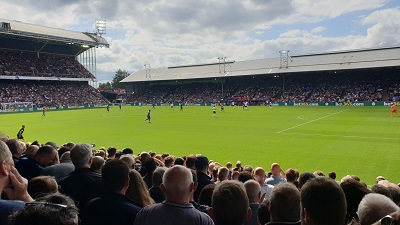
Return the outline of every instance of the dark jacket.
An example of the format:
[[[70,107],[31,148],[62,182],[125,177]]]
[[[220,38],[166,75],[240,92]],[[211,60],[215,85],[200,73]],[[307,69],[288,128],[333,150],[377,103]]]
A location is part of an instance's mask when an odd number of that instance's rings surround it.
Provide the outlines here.
[[[62,179],[58,182],[61,187],[60,192],[69,196],[75,201],[77,206],[81,209],[85,206],[87,202],[102,195],[104,191],[103,192],[102,176],[89,168],[81,168],[75,170],[66,177]]]
[[[164,201],[165,199],[165,193],[158,187],[154,187],[154,186],[150,188],[149,191],[151,197],[156,203],[160,203]]]
[[[214,184],[214,183],[208,175],[202,172],[197,171],[197,176],[198,186],[195,192],[194,193],[194,200],[195,202],[199,202],[198,199],[201,191],[206,185],[210,184]]]
[[[28,180],[28,181],[33,178],[39,176],[44,167],[39,164],[34,160],[30,158],[21,158],[15,165],[16,168],[20,174],[22,176]]]
[[[140,210],[140,208],[134,205],[133,201],[124,195],[116,193],[106,193],[102,196],[94,199],[88,202],[88,203],[81,213],[81,225],[108,225],[112,224],[125,225],[133,225],[136,215]]]

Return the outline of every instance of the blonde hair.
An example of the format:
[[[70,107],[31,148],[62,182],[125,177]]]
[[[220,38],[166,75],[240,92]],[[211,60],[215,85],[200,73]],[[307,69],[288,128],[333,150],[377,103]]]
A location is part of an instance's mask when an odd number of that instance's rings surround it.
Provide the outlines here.
[[[135,170],[131,170],[129,174],[129,176],[130,180],[128,189],[125,195],[130,198],[142,208],[146,206],[151,205],[155,203],[155,201],[151,198],[146,185],[143,180],[143,179],[139,173]]]

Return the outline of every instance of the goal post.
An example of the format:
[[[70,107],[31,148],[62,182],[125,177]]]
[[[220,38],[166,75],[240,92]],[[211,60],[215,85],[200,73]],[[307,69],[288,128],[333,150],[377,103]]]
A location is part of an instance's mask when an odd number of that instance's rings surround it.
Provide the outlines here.
[[[8,103],[0,103],[0,112],[14,112],[29,111],[33,111],[34,104],[32,103],[34,102],[10,102]]]

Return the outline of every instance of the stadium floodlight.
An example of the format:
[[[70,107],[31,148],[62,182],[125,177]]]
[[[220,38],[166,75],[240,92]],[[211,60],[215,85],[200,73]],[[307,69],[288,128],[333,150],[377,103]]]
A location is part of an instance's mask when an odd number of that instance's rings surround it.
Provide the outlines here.
[[[289,51],[290,50],[281,50],[280,52],[279,50],[280,56],[280,69],[284,68],[288,68]]]
[[[101,36],[102,34],[106,34],[106,20],[96,20],[95,26],[96,32],[97,35]]]

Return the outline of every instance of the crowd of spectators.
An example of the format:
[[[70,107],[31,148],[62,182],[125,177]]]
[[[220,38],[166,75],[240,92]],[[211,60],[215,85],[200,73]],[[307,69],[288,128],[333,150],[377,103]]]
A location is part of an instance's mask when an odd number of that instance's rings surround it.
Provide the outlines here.
[[[144,152],[136,154],[129,147],[119,151],[114,147],[94,149],[93,145],[68,143],[60,146],[51,141],[45,144],[33,143],[26,143],[22,140],[11,139],[4,134],[0,141],[0,190],[2,198],[0,202],[0,224],[59,224],[63,225],[110,224],[168,224],[252,225],[267,224],[317,225],[374,224],[400,224],[400,187],[381,176],[376,178],[376,183],[370,188],[357,177],[348,175],[337,181],[335,172],[330,172],[326,178],[322,171],[302,172],[292,168],[285,170],[277,163],[273,163],[270,168],[254,167],[250,165],[243,166],[239,160],[234,169],[231,162],[221,164],[202,155],[190,155],[178,157],[166,153]]]
[[[293,77],[294,75],[284,79],[271,76],[228,78],[224,81],[224,84],[212,82],[181,84],[164,84],[152,85],[137,92],[127,98],[127,102],[136,104],[143,103],[155,103],[159,104],[168,103],[187,103],[191,104],[214,103],[224,103],[228,104],[233,101],[238,105],[248,101],[250,105],[259,105],[263,103],[274,102],[353,102],[366,101],[370,102],[377,101],[397,101],[400,97],[400,88],[398,79],[392,75],[383,75],[378,77],[375,75],[360,75],[348,76],[335,74],[335,76],[314,75]]]
[[[32,52],[9,50],[0,49],[0,76],[26,76],[37,77],[80,78],[94,78],[94,76],[81,64],[76,60],[74,56],[60,55],[41,53],[40,54]]]
[[[100,93],[86,82],[77,82],[47,81],[21,81],[3,80],[0,84],[0,103],[23,102],[31,102],[38,107],[44,107],[69,106],[91,104],[102,104],[107,103]]]

